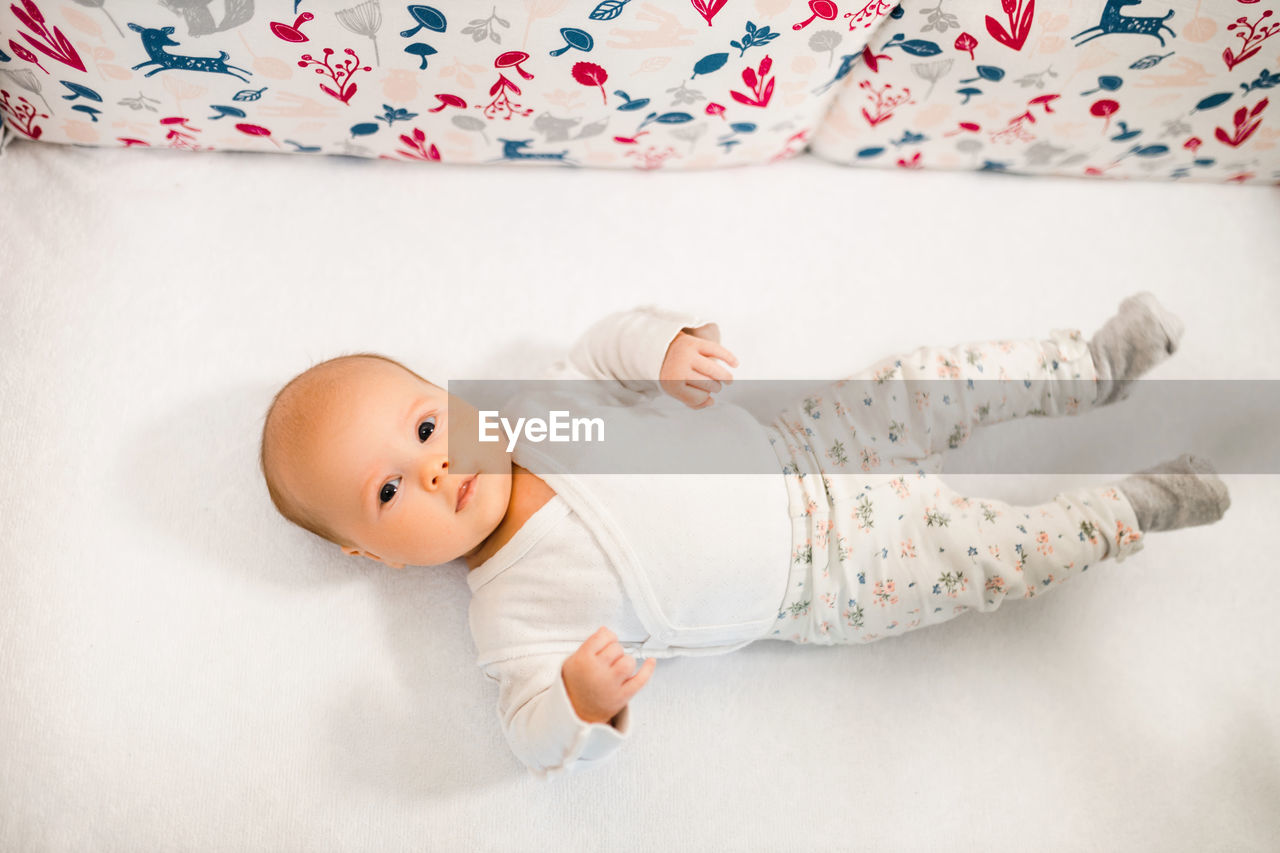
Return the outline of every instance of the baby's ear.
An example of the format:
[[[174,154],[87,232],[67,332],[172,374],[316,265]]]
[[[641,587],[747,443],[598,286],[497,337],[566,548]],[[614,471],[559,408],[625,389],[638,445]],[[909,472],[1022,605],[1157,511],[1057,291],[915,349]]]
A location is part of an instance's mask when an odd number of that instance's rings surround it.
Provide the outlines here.
[[[348,546],[340,546],[344,554],[348,556],[363,556],[367,558],[384,564],[394,569],[401,570],[405,569],[405,564],[401,563],[396,563],[384,560],[380,557],[370,552],[364,551]]]

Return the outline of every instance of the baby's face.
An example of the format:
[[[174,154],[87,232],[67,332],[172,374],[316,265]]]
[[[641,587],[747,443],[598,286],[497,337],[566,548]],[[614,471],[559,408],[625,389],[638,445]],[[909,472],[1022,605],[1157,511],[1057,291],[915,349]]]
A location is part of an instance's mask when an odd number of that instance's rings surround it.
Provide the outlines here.
[[[349,373],[340,406],[331,406],[306,442],[299,463],[288,467],[287,475],[297,495],[335,531],[357,545],[342,549],[349,554],[361,554],[401,569],[405,565],[437,565],[472,553],[496,528],[506,513],[511,493],[511,462],[500,445],[483,444],[484,459],[468,459],[466,470],[486,474],[452,474],[448,446],[450,421],[476,424],[476,413],[470,406],[392,364],[370,360]]]

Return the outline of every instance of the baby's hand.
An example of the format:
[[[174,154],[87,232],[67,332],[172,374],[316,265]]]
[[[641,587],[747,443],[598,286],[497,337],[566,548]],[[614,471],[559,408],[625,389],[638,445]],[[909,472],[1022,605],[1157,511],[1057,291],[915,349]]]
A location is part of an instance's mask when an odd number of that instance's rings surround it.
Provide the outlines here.
[[[739,365],[735,355],[717,342],[697,335],[705,332],[716,333],[712,324],[691,330],[695,333],[680,332],[669,346],[660,371],[660,385],[667,394],[697,410],[712,405],[713,399],[711,395],[720,391],[723,385],[732,383],[732,375],[721,362],[735,368]]]
[[[562,676],[571,703],[579,718],[590,723],[608,723],[625,707],[633,696],[646,684],[656,665],[656,659],[650,657],[639,670],[635,672],[635,658],[624,653],[614,633],[606,627],[601,627],[566,659],[562,667]]]

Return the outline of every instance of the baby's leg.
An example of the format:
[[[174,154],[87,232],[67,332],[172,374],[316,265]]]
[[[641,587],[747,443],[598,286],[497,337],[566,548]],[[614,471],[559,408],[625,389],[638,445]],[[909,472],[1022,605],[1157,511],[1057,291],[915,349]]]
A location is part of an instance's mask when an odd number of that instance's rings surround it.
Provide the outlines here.
[[[934,488],[933,504],[925,507],[927,524],[942,524],[950,535],[925,536],[925,551],[934,552],[936,537],[940,567],[922,578],[933,603],[932,620],[941,621],[965,609],[992,611],[1007,597],[1031,597],[1054,587],[1105,559],[1123,560],[1143,547],[1143,534],[1217,522],[1230,505],[1228,490],[1206,460],[1187,454],[1106,486],[1062,492],[1049,503],[1024,508],[995,501],[978,501],[959,495],[943,484]],[[943,598],[953,599],[950,614]]]
[[[950,347],[923,347],[909,353],[885,358],[832,387],[827,400],[821,394],[803,401],[796,411],[784,413],[783,422],[794,434],[797,426],[821,443],[813,428],[825,410],[829,421],[842,421],[849,432],[856,434],[864,471],[872,472],[881,467],[895,468],[963,444],[977,426],[1002,422],[1020,417],[1069,415],[1122,398],[1127,384],[1176,351],[1182,332],[1182,324],[1147,292],[1124,299],[1118,311],[1087,344],[1076,330],[1054,330],[1047,339],[1019,339],[963,344]],[[883,466],[865,463],[889,454],[894,464]]]
[[[984,612],[995,611],[1006,598],[1029,598],[1044,593],[1106,559],[1122,560],[1144,547],[1134,508],[1114,485],[1074,490],[1058,494],[1052,501],[1032,506],[1018,506],[999,501],[966,498],[943,485],[926,498],[924,513],[934,519],[937,531],[923,530],[919,551],[930,555],[929,563],[917,562],[910,567],[919,578],[924,606],[924,625],[944,621],[968,609]]]
[[[1044,504],[1025,506],[961,495],[934,475],[827,478],[831,503],[815,503],[811,512],[795,520],[802,532],[773,637],[794,642],[824,644],[868,642],[948,620],[967,610],[993,611],[1009,598],[1033,598],[1110,558],[1120,562],[1144,547],[1144,533],[1216,522],[1230,505],[1228,491],[1205,460],[1185,455],[1109,485],[1065,491]]]
[[[892,478],[838,478],[830,483],[837,496],[830,513],[816,520],[809,545],[796,555],[806,566],[794,566],[788,596],[780,610],[774,638],[822,644],[868,642],[950,620],[966,610],[993,611],[1009,598],[1029,598],[1048,591],[1106,559],[1121,560],[1144,547],[1135,512],[1124,494],[1113,485],[1063,492],[1047,503],[1026,507],[960,495],[934,475],[920,475]],[[861,479],[861,485],[845,495],[846,482]]]
[[[783,412],[777,427],[803,437],[831,462],[826,471],[898,472],[914,470],[918,462],[964,443],[976,427],[1030,415],[1052,416],[1074,414],[1094,401],[1097,375],[1088,347],[1078,331],[1054,330],[1047,339],[1020,339],[970,343],[947,347],[925,347],[880,361]],[[857,464],[845,467],[844,455]]]

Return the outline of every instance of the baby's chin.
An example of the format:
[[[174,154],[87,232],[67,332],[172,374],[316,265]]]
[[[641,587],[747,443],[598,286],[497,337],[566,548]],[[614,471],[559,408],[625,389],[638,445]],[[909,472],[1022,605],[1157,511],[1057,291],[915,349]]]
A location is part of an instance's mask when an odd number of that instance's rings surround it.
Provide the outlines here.
[[[512,475],[508,473],[482,473],[477,476],[474,487],[476,491],[473,501],[463,508],[461,515],[468,516],[465,529],[470,535],[458,543],[457,553],[450,557],[448,561],[464,559],[479,549],[501,524],[506,515],[510,503],[512,482]]]

